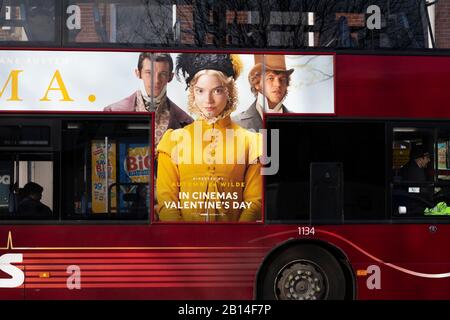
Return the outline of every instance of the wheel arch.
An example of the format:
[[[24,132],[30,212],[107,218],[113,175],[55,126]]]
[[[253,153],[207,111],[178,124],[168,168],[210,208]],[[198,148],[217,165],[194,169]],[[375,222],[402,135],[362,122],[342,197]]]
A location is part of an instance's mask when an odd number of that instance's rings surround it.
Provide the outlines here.
[[[254,290],[254,299],[261,299],[261,294],[260,289],[262,280],[266,271],[268,264],[282,254],[286,249],[299,245],[316,245],[330,252],[336,259],[344,272],[346,284],[346,288],[352,289],[347,291],[345,297],[346,300],[352,300],[356,299],[357,295],[356,275],[351,265],[347,256],[341,248],[334,244],[318,239],[290,239],[279,244],[270,250],[261,263],[256,272]]]

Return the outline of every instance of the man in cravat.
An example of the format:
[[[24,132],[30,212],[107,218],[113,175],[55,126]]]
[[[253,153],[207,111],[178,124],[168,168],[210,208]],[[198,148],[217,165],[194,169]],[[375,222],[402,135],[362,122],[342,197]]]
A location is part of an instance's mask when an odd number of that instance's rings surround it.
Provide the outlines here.
[[[233,120],[242,127],[249,129],[260,130],[263,126],[262,120],[264,113],[286,113],[291,112],[282,104],[287,95],[287,91],[290,81],[290,76],[294,71],[294,69],[286,70],[285,55],[255,55],[255,65],[250,71],[248,77],[252,92],[255,96],[256,100],[247,110],[237,115]],[[263,74],[263,62],[266,66]]]
[[[173,78],[173,61],[169,53],[154,53],[144,52],[139,55],[137,68],[135,71],[136,76],[141,80],[139,89],[128,97],[110,105],[104,108],[104,111],[137,112],[155,112],[155,146],[158,144],[162,136],[167,129],[179,129],[192,122],[194,120],[167,97],[167,85]]]

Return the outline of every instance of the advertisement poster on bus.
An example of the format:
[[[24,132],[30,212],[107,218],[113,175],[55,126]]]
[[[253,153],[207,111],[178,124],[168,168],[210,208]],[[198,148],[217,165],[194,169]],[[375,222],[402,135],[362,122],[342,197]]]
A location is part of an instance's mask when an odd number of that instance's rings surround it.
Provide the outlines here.
[[[151,157],[149,153],[149,148],[147,143],[120,143],[119,148],[119,188],[118,192],[119,204],[119,213],[128,212],[136,208],[132,207],[140,205],[144,210],[150,207],[149,195],[151,162]],[[129,200],[126,195],[133,195],[130,198]]]
[[[110,189],[111,184],[116,183],[116,145],[113,141],[108,143],[108,150],[106,153],[105,142],[103,141],[94,140],[91,147],[92,169],[91,182],[92,180],[92,213],[104,213],[109,212],[108,203],[111,207],[111,213],[116,210],[117,197],[116,196],[116,188],[114,187]]]
[[[161,221],[254,222],[262,220],[262,185],[260,156],[262,156],[264,120],[266,114],[280,114],[288,116],[295,113],[331,114],[335,113],[334,100],[334,55],[236,54],[120,52],[91,52],[1,51],[0,59],[0,112],[22,110],[40,111],[151,112],[155,114],[154,140],[157,169],[155,173],[155,217]],[[93,168],[101,168],[92,172],[92,212],[107,212],[108,202],[116,211],[117,197],[122,206],[124,200],[113,193],[108,195],[106,190],[102,148],[100,144],[93,144]],[[124,161],[111,155],[111,169],[108,184],[116,182],[115,161]],[[138,174],[127,180],[134,184],[140,179]],[[115,144],[110,152],[115,153]]]
[[[262,220],[262,187],[261,164],[258,158],[262,156],[262,142],[261,135],[255,131],[261,128],[250,127],[252,123],[244,123],[245,116],[232,118],[231,114],[236,110],[240,94],[236,82],[241,75],[244,64],[240,56],[227,54],[197,54],[183,53],[176,58],[176,70],[179,77],[186,85],[185,89],[189,113],[194,116],[195,121],[177,130],[167,130],[163,135],[156,149],[158,166],[155,191],[157,203],[156,215],[159,220],[165,222],[256,222]],[[276,93],[281,107],[289,79],[289,70],[280,70],[276,75],[279,86]],[[255,77],[262,77],[259,64],[255,69]],[[255,103],[249,108],[255,108],[255,116],[259,116]],[[254,88],[246,95],[251,95]]]
[[[136,96],[143,91],[145,99],[152,95],[146,92],[144,82],[146,76],[141,70],[147,59],[139,63],[141,52],[47,51],[3,50],[0,54],[0,112],[21,110],[34,111],[102,111],[122,101],[122,107],[116,111],[146,111],[145,105],[141,110],[136,104]],[[290,76],[291,80],[283,104],[288,112],[301,113],[334,113],[334,55],[265,55],[264,60],[262,55],[246,54],[237,54],[242,62],[242,75],[235,80],[240,92],[234,116],[247,110],[255,100],[248,77],[256,65],[260,65],[262,70],[270,70],[271,66],[293,71]],[[156,101],[166,96],[177,106],[188,113],[187,103],[186,84],[178,76],[171,76],[170,69],[165,90],[155,90],[154,95]],[[179,53],[169,53],[170,58],[175,68]],[[128,102],[133,104],[134,108],[125,107]]]

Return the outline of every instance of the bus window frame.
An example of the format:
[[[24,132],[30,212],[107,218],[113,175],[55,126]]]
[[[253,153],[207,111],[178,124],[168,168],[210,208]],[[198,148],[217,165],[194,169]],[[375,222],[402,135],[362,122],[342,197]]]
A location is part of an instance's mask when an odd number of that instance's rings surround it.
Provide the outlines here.
[[[393,132],[394,128],[409,127],[423,129],[433,129],[433,154],[432,158],[434,170],[433,180],[422,183],[425,184],[430,184],[434,187],[437,185],[448,185],[450,188],[450,181],[448,182],[437,181],[437,141],[439,129],[446,128],[450,129],[450,120],[446,121],[442,119],[437,119],[433,118],[431,119],[420,119],[416,120],[412,119],[394,119],[390,121],[390,126],[391,138],[390,142],[387,146],[392,146],[394,138]],[[392,147],[391,148],[391,156],[389,159],[388,167],[391,172],[389,176],[389,186],[390,208],[388,209],[393,223],[398,222],[402,224],[422,224],[426,223],[433,224],[450,224],[450,216],[425,216],[425,215],[417,217],[405,217],[394,216],[392,209],[392,189],[394,184],[392,171],[393,161]],[[407,181],[402,183],[407,185]]]
[[[144,120],[146,117],[151,127],[149,133],[150,154],[152,159],[154,159],[154,150],[153,146],[154,140],[154,118],[153,113],[135,112],[98,112],[94,111],[88,112],[54,111],[11,111],[7,112],[0,112],[1,117],[0,122],[16,119],[25,120],[30,123],[39,123],[39,121],[47,120],[52,126],[50,137],[51,141],[49,146],[42,148],[34,146],[30,148],[25,146],[26,150],[42,150],[50,153],[54,156],[53,195],[54,208],[53,212],[57,211],[59,215],[54,219],[0,219],[0,225],[86,225],[149,225],[153,223],[154,204],[153,195],[153,188],[154,180],[153,176],[149,179],[150,189],[150,205],[146,219],[127,220],[115,219],[111,220],[103,219],[84,219],[82,220],[62,218],[68,216],[63,214],[61,204],[62,198],[61,189],[62,183],[61,160],[62,144],[63,140],[58,133],[62,133],[62,129],[61,125],[63,121],[72,120],[93,120],[97,117],[107,118],[111,121],[118,121],[122,117],[136,120]],[[16,151],[22,150],[25,148],[20,146],[10,149]],[[154,169],[154,164],[152,160],[151,167],[151,173]]]
[[[375,117],[377,118],[359,117],[351,118],[347,117],[331,116],[317,117],[317,115],[307,116],[309,115],[292,115],[282,116],[274,114],[269,114],[266,120],[270,119],[288,121],[307,121],[327,123],[352,122],[359,123],[363,121],[368,122],[381,122],[385,124],[385,215],[385,219],[369,220],[345,220],[345,213],[342,225],[352,225],[363,224],[367,225],[386,224],[450,224],[450,216],[442,216],[398,217],[394,217],[392,211],[392,189],[391,185],[393,181],[392,169],[393,155],[392,144],[394,140],[393,129],[396,127],[434,128],[434,147],[436,147],[436,133],[440,128],[447,126],[450,130],[450,120],[446,121],[441,119],[423,119],[389,118]],[[310,224],[310,219],[296,220],[292,220],[268,219],[267,206],[264,206],[264,223],[268,225]],[[266,189],[266,177],[263,177],[264,181],[264,192]],[[436,164],[437,159],[434,155],[433,160]],[[436,181],[429,181],[434,185]],[[450,187],[450,182],[447,183]]]
[[[83,43],[69,42],[68,40],[66,24],[67,14],[65,9],[69,3],[68,0],[61,1],[55,0],[55,37],[54,41],[1,41],[2,50],[15,50],[19,49],[30,50],[43,50],[47,49],[58,50],[81,50],[104,51],[140,51],[163,52],[184,52],[188,51],[203,52],[251,53],[271,54],[272,53],[297,54],[301,53],[308,54],[314,54],[318,52],[325,54],[334,54],[338,55],[342,54],[363,55],[412,56],[450,56],[450,48],[392,49],[383,48],[379,49],[359,49],[316,47],[289,48],[285,47],[256,48],[231,46],[220,47],[215,45],[203,44],[201,47],[195,44],[191,45],[182,44],[170,45],[119,43],[81,42]],[[94,2],[90,0],[80,0],[80,2]],[[428,31],[428,25],[426,27]]]
[[[326,115],[322,117],[317,115],[295,114],[282,115],[272,114],[266,114],[266,120],[271,119],[275,121],[280,120],[285,121],[298,122],[319,123],[323,125],[333,123],[362,123],[360,122],[380,123],[384,124],[385,138],[385,185],[385,210],[384,219],[366,219],[368,220],[358,219],[346,220],[344,215],[343,223],[339,224],[332,224],[335,225],[344,225],[367,224],[380,224],[391,223],[390,209],[390,203],[387,198],[389,184],[388,186],[389,170],[389,149],[387,143],[389,131],[389,119],[377,118],[357,117],[353,118],[347,117],[340,117],[336,115]],[[310,218],[301,220],[292,220],[268,219],[268,210],[264,206],[264,220],[266,224],[282,225],[295,224],[310,224]],[[266,178],[264,175],[264,189],[266,185]],[[268,120],[266,121],[266,129],[267,127]]]
[[[258,51],[262,49],[261,47],[253,48],[246,46],[223,46],[205,43],[197,44],[184,44],[180,43],[162,44],[153,43],[149,44],[141,43],[115,43],[109,42],[105,43],[99,42],[95,43],[89,42],[84,43],[70,42],[68,40],[68,30],[65,28],[61,28],[61,44],[63,47],[84,48],[97,46],[107,48],[113,47],[122,48],[151,49],[164,49],[170,48],[175,49],[190,50],[198,48],[198,47],[205,48],[211,51],[224,50],[228,51],[241,50],[247,50]],[[430,20],[429,15],[425,1],[422,1],[418,9],[419,11],[419,16],[422,26],[425,30],[425,37],[429,39],[430,29]],[[342,49],[334,47],[335,48],[319,47],[308,47],[306,46],[297,48],[294,50],[309,51],[307,50],[318,51],[326,51],[337,52],[341,50],[349,50],[346,48]],[[270,50],[280,51],[289,50],[288,46],[269,46]],[[70,0],[63,0],[63,8],[65,8],[72,3]],[[230,11],[239,10],[239,4],[236,8],[232,6],[225,8]],[[82,0],[78,2],[91,3],[95,3],[93,0]],[[434,48],[424,48],[420,49],[406,49],[409,50],[425,50],[436,49]],[[355,52],[365,50],[367,50],[355,48],[350,50]],[[404,49],[381,49],[384,50],[392,51]],[[188,0],[187,5],[192,5],[194,2]],[[433,44],[435,43],[435,36],[432,34]],[[118,4],[125,3],[127,1],[122,0]],[[138,1],[132,0],[131,3],[139,3]],[[63,11],[61,16],[67,16]],[[368,14],[364,12],[360,14],[366,15]],[[191,23],[195,24],[194,18]],[[383,7],[382,10],[389,10]],[[270,9],[270,4],[268,4],[268,9]],[[308,23],[306,27],[311,27]],[[179,21],[173,21],[174,24]],[[377,48],[375,52],[379,51]]]

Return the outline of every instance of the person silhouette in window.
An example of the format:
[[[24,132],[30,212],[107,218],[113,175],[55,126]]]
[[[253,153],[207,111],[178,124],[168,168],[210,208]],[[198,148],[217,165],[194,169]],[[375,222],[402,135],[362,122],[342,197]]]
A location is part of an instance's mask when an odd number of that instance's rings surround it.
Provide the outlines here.
[[[426,169],[431,161],[430,153],[421,145],[413,145],[410,154],[410,159],[400,170],[400,174],[402,178],[402,181],[408,182],[403,194],[404,198],[401,203],[402,205],[406,206],[407,212],[411,214],[423,214],[425,209],[428,208],[433,207],[433,188],[419,183],[427,182],[429,179],[427,178]],[[418,185],[414,185],[414,183],[418,183]]]
[[[411,150],[410,155],[410,159],[400,170],[400,174],[403,180],[406,181],[424,182],[427,181],[426,169],[431,160],[430,153],[421,145],[414,145]]]
[[[20,201],[18,207],[18,215],[25,217],[41,217],[43,218],[52,216],[52,210],[47,206],[40,201],[42,199],[43,187],[38,184],[33,182],[29,182],[22,188],[23,197]]]

